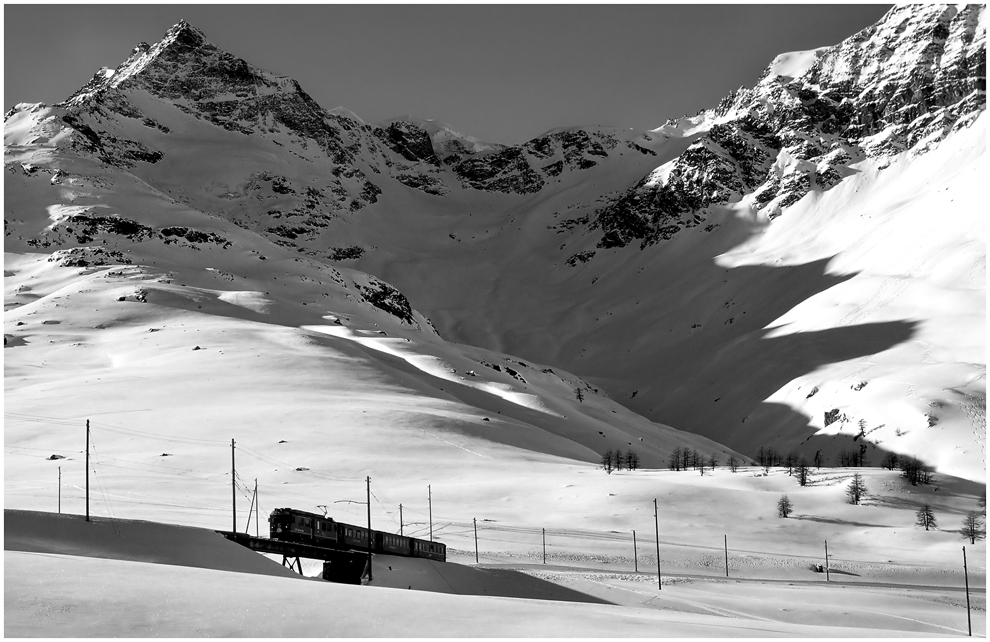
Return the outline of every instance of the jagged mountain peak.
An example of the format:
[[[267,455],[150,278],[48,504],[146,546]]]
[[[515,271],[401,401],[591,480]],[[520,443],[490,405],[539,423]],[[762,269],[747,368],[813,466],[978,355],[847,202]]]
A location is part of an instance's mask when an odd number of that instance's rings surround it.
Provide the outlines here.
[[[182,100],[200,103],[234,99],[241,100],[276,94],[299,94],[308,102],[312,102],[295,80],[260,69],[212,44],[200,30],[183,20],[171,27],[160,41],[152,45],[142,42],[137,45],[126,60],[114,69],[103,68],[83,87],[61,104],[69,108],[78,108],[113,90],[143,89],[153,95],[173,101]]]

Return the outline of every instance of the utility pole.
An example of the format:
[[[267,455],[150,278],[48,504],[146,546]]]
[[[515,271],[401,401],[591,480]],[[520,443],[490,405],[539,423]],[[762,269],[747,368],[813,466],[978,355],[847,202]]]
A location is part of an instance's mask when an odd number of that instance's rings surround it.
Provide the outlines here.
[[[86,422],[86,453],[85,457],[86,473],[86,494],[85,521],[90,521],[89,514],[89,452],[90,430],[90,423],[88,419]]]
[[[58,470],[58,513],[61,514],[60,506],[61,508],[61,468],[59,465]]]
[[[473,518],[474,532],[474,537],[476,552],[476,564],[479,563],[478,545],[477,528],[476,518]]]
[[[246,534],[249,534],[249,528],[251,520],[252,515],[254,510],[254,495],[252,495],[251,502],[249,505],[249,512],[246,520],[245,531]]]
[[[432,500],[431,487],[432,486],[428,485],[428,491],[429,511],[430,533],[430,541],[433,542],[433,533],[432,510]]]
[[[654,498],[655,515],[656,537],[657,558],[658,574],[658,590],[662,590],[661,573],[661,566],[660,555],[659,538],[658,515],[657,500]]]
[[[368,576],[369,582],[373,580],[372,571],[372,540],[373,534],[372,534],[370,494],[370,476],[366,477],[367,487],[367,499],[368,541]]]
[[[827,540],[824,540],[825,550],[825,565],[826,581],[829,582],[829,560],[828,555]]]
[[[543,551],[543,563],[545,566],[546,562],[546,545],[545,528],[542,529]]]
[[[404,536],[403,515],[403,508],[402,504],[399,504],[400,520],[400,536]]]
[[[236,475],[235,460],[235,442],[232,437],[231,442],[232,468],[232,473],[231,477],[232,483],[232,530],[235,535],[237,531],[236,526],[236,486],[235,479]]]
[[[724,539],[725,561],[725,573],[726,577],[729,577],[728,552],[727,554],[727,535],[724,535]]]
[[[968,579],[968,570],[966,560],[966,553],[965,546],[963,546],[964,572],[966,590],[967,606],[968,635],[972,638],[972,632],[970,608],[970,603]]]
[[[249,529],[251,520],[252,512],[254,513],[257,518],[257,510],[256,504],[257,494],[257,483],[255,479],[255,487],[254,491],[252,495],[251,502],[249,506],[249,513],[247,517],[245,528],[245,533],[249,535]],[[256,520],[256,535],[257,533],[257,519]]]
[[[638,558],[637,554],[636,535],[636,531],[634,530],[632,531],[634,550],[634,572],[638,573]]]
[[[258,498],[258,493],[257,478],[255,478],[255,486],[254,495],[255,511],[256,533],[256,537],[260,536],[259,533],[259,522],[260,502]]]

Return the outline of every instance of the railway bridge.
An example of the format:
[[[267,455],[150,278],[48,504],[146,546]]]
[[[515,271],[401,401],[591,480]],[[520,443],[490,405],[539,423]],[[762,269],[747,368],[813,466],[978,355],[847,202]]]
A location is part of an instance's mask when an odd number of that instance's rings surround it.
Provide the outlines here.
[[[226,531],[215,531],[227,539],[260,553],[282,555],[282,565],[297,570],[302,576],[301,558],[324,560],[322,577],[326,580],[340,583],[361,584],[368,572],[369,553],[329,548],[294,542],[289,542],[252,536],[245,533]]]

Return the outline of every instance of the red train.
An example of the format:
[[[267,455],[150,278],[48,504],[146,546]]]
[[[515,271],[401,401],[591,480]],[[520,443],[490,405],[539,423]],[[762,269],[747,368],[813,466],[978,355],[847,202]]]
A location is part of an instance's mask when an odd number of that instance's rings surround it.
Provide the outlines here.
[[[369,531],[364,527],[338,522],[328,517],[291,508],[276,508],[269,517],[271,539],[309,544],[326,548],[347,549],[362,551],[368,551]],[[378,553],[431,559],[446,562],[446,545],[439,542],[432,542],[404,536],[372,530],[372,552]]]

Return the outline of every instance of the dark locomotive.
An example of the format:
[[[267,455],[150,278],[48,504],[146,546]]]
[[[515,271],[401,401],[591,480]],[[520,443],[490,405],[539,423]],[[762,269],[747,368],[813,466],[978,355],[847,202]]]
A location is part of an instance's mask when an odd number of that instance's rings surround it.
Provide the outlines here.
[[[364,527],[338,522],[329,517],[290,508],[278,508],[272,512],[269,519],[271,539],[307,544],[327,548],[364,551],[369,549],[369,530]],[[446,545],[439,542],[432,542],[390,533],[372,530],[370,534],[372,539],[371,551],[377,553],[431,559],[446,562]]]

